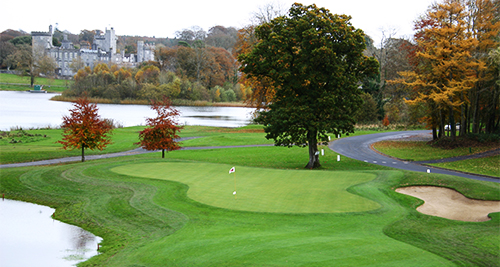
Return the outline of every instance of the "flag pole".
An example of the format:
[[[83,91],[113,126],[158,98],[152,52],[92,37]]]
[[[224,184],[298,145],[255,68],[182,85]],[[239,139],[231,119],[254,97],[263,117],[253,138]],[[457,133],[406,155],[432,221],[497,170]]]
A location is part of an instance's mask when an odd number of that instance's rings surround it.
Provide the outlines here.
[[[237,199],[236,194],[236,184],[235,171],[235,167],[233,167],[229,170],[229,174],[234,173],[233,180],[234,178],[234,188],[233,195],[235,196],[235,200]]]

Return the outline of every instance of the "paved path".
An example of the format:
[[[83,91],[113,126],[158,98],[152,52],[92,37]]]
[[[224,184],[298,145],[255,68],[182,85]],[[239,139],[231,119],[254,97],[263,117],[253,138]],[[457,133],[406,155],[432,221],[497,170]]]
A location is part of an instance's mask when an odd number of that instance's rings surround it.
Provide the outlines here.
[[[355,159],[375,164],[406,170],[424,172],[428,170],[433,173],[447,174],[485,181],[491,181],[500,183],[500,178],[470,174],[449,170],[421,165],[422,162],[409,162],[391,158],[385,155],[378,153],[371,148],[372,144],[379,141],[385,140],[409,138],[416,135],[429,134],[431,131],[405,131],[403,132],[391,132],[349,137],[336,140],[330,143],[329,148],[342,155]],[[81,156],[22,163],[4,164],[0,165],[0,168],[5,168],[47,165],[81,161]],[[91,155],[85,157],[86,161],[91,160],[118,157],[146,153],[158,152],[156,151],[148,151],[141,148],[138,148],[133,150],[129,151],[99,155]],[[200,147],[188,147],[180,148],[184,150],[219,149],[224,148],[250,147],[265,146],[274,146],[271,144],[263,145],[220,146]],[[188,138],[181,138],[182,141],[199,137],[192,137]]]
[[[5,164],[1,164],[0,168],[27,167],[28,166],[38,166],[58,164],[72,162],[76,162],[81,161],[81,156],[76,156],[74,157],[70,157],[38,161],[19,163]],[[85,156],[85,161],[98,159],[111,158],[125,156],[140,154],[157,152],[162,151],[148,151],[141,148],[137,148],[129,151],[97,155],[93,155]],[[271,146],[273,144],[265,144],[263,145],[250,145],[228,146],[219,146],[197,147],[182,147],[181,150],[190,150],[213,149],[231,148],[246,147]],[[200,137],[188,137],[186,138],[180,138],[179,141],[183,141]]]
[[[421,172],[427,172],[443,174],[453,175],[478,180],[495,182],[500,183],[500,179],[492,177],[471,174],[421,165],[415,162],[410,162],[392,158],[377,152],[371,149],[371,145],[376,142],[386,140],[407,138],[412,136],[424,134],[430,134],[430,131],[404,131],[400,132],[391,132],[349,137],[336,140],[330,143],[329,148],[342,155],[355,159],[374,164],[405,170]]]

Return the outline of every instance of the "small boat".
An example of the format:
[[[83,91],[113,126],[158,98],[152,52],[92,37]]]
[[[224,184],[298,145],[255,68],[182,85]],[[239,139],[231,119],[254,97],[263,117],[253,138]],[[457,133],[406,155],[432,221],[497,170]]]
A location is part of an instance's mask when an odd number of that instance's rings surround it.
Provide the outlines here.
[[[47,91],[43,89],[43,85],[35,85],[34,88],[34,90],[28,90],[28,92],[33,93],[47,93]]]

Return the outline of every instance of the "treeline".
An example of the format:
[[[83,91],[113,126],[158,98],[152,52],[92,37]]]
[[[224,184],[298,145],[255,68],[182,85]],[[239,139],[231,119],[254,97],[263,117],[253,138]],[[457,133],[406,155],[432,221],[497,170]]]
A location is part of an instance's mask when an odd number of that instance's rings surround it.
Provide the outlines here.
[[[500,1],[483,0],[458,1],[454,0],[442,0],[430,6],[426,14],[415,21],[415,34],[411,40],[393,38],[394,32],[388,31],[383,32],[384,37],[380,44],[374,44],[370,37],[366,38],[367,47],[366,55],[375,56],[380,65],[379,74],[363,81],[362,88],[366,94],[362,97],[369,106],[362,107],[365,111],[358,121],[368,121],[371,114],[376,114],[376,120],[386,119],[391,123],[402,123],[406,125],[423,124],[433,131],[435,139],[443,137],[447,131],[453,139],[455,136],[482,133],[500,133],[500,24]]]
[[[96,65],[92,70],[89,66],[79,70],[74,77],[74,82],[70,89],[62,93],[64,97],[78,97],[84,94],[92,98],[102,98],[116,100],[161,100],[164,95],[172,99],[178,99],[192,101],[229,102],[245,100],[252,90],[237,83],[237,68],[234,58],[224,48],[197,46],[193,47],[179,46],[171,48],[165,47],[158,48],[156,52],[157,61],[152,61],[144,64],[137,68],[121,68],[115,65],[109,66],[103,63]]]

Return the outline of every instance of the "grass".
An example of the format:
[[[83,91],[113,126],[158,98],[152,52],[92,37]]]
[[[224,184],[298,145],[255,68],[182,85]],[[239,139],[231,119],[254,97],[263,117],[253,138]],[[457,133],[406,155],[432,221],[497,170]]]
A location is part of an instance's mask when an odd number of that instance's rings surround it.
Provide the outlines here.
[[[260,212],[299,213],[316,213],[357,212],[374,210],[380,207],[377,203],[362,197],[348,193],[346,189],[352,186],[374,180],[377,175],[359,172],[336,172],[334,176],[330,172],[301,170],[278,170],[239,166],[234,174],[227,175],[232,165],[194,162],[169,162],[167,163],[155,163],[133,164],[112,168],[113,172],[132,176],[180,182],[189,186],[188,197],[203,204],[227,209]],[[231,195],[232,191],[238,192],[236,196]]]
[[[30,76],[21,76],[10,74],[0,73],[0,90],[21,91],[31,90],[34,89],[30,87]],[[49,92],[61,92],[69,88],[72,82],[71,80],[52,79],[40,77],[35,78],[35,84],[44,85],[43,89]]]
[[[423,201],[393,191],[397,187],[415,185],[432,185],[452,188],[471,198],[500,201],[500,184],[470,180],[464,178],[434,174],[422,174],[395,170],[345,158],[337,163],[334,151],[326,150],[321,159],[322,169],[311,171],[303,169],[308,160],[307,149],[270,146],[199,150],[184,150],[169,152],[164,160],[156,153],[51,166],[0,169],[0,193],[9,198],[38,203],[56,208],[55,218],[80,226],[103,238],[101,254],[84,262],[79,266],[363,266],[496,266],[500,260],[499,213],[491,214],[492,220],[480,223],[454,221],[422,214],[414,210]],[[228,136],[222,144],[239,143],[238,137],[255,141],[258,137],[248,137],[249,131],[262,136],[258,129],[251,126],[245,129],[187,128],[182,132],[187,136]],[[227,170],[236,165],[236,173],[229,175]],[[232,196],[236,177],[237,199]]]
[[[491,176],[500,177],[500,155],[495,156],[473,159],[465,160],[446,163],[430,164],[430,165],[448,169],[451,169],[466,172],[474,173]]]
[[[236,165],[239,180],[246,180],[244,171],[288,181],[278,183],[291,194],[312,195],[310,183],[325,183],[339,188],[320,187],[314,190],[321,195],[336,190],[337,195],[315,200],[311,204],[328,201],[332,207],[337,202],[353,205],[343,198],[350,195],[359,197],[361,205],[348,212],[334,211],[330,213],[288,213],[289,206],[298,201],[290,197],[267,196],[275,203],[255,203],[258,198],[245,198],[242,191],[239,199],[233,200],[231,185],[228,192],[212,194],[218,190],[217,185],[210,186],[209,176],[189,169],[221,170],[222,174],[213,181],[215,185],[225,179],[233,181],[227,172],[230,165],[221,165],[210,160],[203,162],[186,161],[175,157],[199,159],[199,151],[185,151],[169,152],[171,158],[162,160],[155,155],[145,155],[54,166],[30,168],[1,169],[1,182],[0,192],[11,198],[35,202],[55,207],[57,219],[79,225],[104,238],[100,255],[85,262],[80,266],[333,266],[373,265],[384,266],[422,266],[485,265],[493,265],[499,260],[498,249],[500,242],[498,235],[499,217],[485,223],[464,223],[420,214],[413,209],[422,201],[396,193],[392,189],[401,185],[429,184],[453,187],[470,197],[498,200],[498,184],[472,181],[460,178],[433,174],[423,175],[390,170],[356,170],[356,166],[344,161],[342,169],[352,169],[351,173],[343,171],[313,171],[277,170]],[[247,180],[245,184],[262,193],[278,191],[274,181],[262,178],[259,190]],[[266,154],[278,158],[285,147],[264,147]],[[218,149],[219,159],[232,150],[243,152],[246,148]],[[269,161],[254,152],[250,162]],[[243,201],[239,210],[228,205]],[[441,246],[427,242],[430,238],[438,240]],[[415,228],[408,229],[407,223],[412,223],[419,231],[415,234]],[[205,204],[209,201],[218,202],[220,207]],[[199,190],[198,185],[208,186],[209,191]],[[252,203],[259,207],[259,212],[246,209],[254,209]],[[316,207],[301,206],[311,211]],[[274,204],[274,212],[266,211]],[[136,173],[119,174],[128,170]],[[472,238],[464,234],[473,232]],[[161,170],[169,176],[161,176]],[[193,168],[182,168],[185,164]],[[302,175],[292,173],[311,173]],[[374,201],[378,207],[371,206]]]
[[[55,142],[62,139],[62,129],[37,129],[35,130],[18,130],[6,132],[0,131],[0,161],[3,164],[19,162],[27,162],[41,160],[75,156],[81,156],[81,150],[63,150],[61,145]],[[85,155],[90,155],[110,153],[125,151],[133,149],[137,147],[134,143],[138,141],[138,132],[142,127],[128,127],[115,129],[112,136],[113,142],[104,151],[96,150],[86,150]]]
[[[377,150],[387,155],[398,158],[411,161],[420,161],[440,159],[467,155],[471,154],[468,147],[464,147],[452,149],[444,149],[430,146],[426,142],[418,141],[381,141],[374,144],[373,147]],[[473,154],[490,150],[491,148],[487,146],[480,147],[475,147],[471,149]]]
[[[453,149],[444,149],[437,147],[432,147],[425,142],[399,141],[382,141],[374,144],[374,148],[383,153],[401,159],[413,161],[421,161],[438,159],[469,155],[490,150],[492,148],[488,146],[483,146],[471,148],[465,147],[461,147]],[[429,164],[428,165],[449,169],[465,172],[478,174],[497,177],[500,177],[500,155],[475,159],[462,160],[453,162]]]

